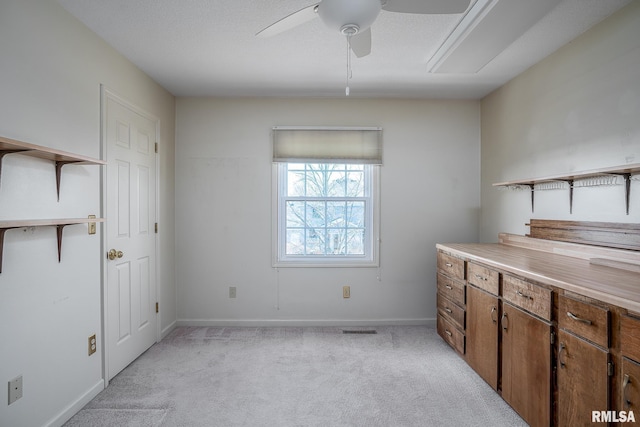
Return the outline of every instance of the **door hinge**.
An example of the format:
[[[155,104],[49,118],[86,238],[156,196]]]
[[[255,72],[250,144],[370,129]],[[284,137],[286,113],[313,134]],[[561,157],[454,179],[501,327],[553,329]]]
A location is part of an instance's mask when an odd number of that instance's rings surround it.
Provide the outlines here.
[[[156,302],[156,313],[159,313],[159,302]]]
[[[613,377],[614,375],[614,364],[612,362],[608,362],[607,366],[608,372],[608,376]]]
[[[155,223],[155,232],[157,235],[158,231],[158,223]]]
[[[158,153],[159,149],[159,146],[157,142],[155,144],[155,153]]]
[[[551,345],[555,344],[555,333],[552,331],[550,335],[550,341]]]

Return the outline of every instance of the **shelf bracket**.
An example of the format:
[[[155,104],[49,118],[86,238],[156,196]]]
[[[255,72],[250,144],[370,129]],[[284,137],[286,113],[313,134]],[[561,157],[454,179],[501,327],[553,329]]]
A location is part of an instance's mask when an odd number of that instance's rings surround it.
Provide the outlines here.
[[[0,228],[0,274],[2,271],[2,259],[3,253],[4,239],[4,235],[7,229],[6,228],[2,228],[1,230]]]
[[[58,200],[59,202],[60,196],[60,191],[61,175],[62,167],[68,164],[73,164],[78,162],[70,161],[55,161],[56,177],[57,201]]]
[[[626,215],[629,215],[630,207],[631,182],[631,173],[623,173],[622,175],[625,181],[625,199],[626,211]]]
[[[60,224],[56,225],[57,238],[58,256],[58,262],[61,262],[61,254],[62,244],[63,230],[66,225],[71,225],[69,224]]]
[[[535,199],[535,185],[533,184],[528,184],[529,188],[530,186],[531,196],[531,212],[534,213]]]
[[[569,200],[570,214],[572,214],[573,203],[574,187],[574,180],[572,179],[567,180],[567,181],[569,185]]]

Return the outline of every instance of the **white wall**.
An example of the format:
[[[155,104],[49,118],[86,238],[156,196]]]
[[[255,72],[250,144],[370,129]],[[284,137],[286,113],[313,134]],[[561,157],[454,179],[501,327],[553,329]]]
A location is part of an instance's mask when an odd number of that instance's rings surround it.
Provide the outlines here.
[[[640,222],[640,182],[633,182],[630,215],[625,215],[624,186],[575,189],[573,215],[569,213],[569,191],[556,190],[536,192],[535,213],[531,213],[530,193],[505,191],[492,187],[491,183],[556,175],[640,162],[640,1],[631,4],[482,100],[482,198],[481,241],[495,241],[500,230],[524,235],[529,231],[525,224],[530,218],[567,219],[582,221]]]
[[[174,149],[175,99],[103,42],[56,3],[48,0],[4,0],[0,5],[0,135],[96,158],[100,158],[100,83],[160,118],[161,122],[160,186],[161,258],[161,275],[162,328],[170,327],[176,318],[174,269],[173,265]],[[102,253],[100,235],[88,236],[85,226],[69,226],[64,231],[61,264],[57,260],[55,227],[7,231],[5,238],[3,267],[0,280],[0,426],[24,426],[59,425],[102,389],[101,273]],[[0,187],[0,219],[83,217],[92,214],[100,215],[100,166],[65,166],[59,203],[56,199],[54,166],[50,162],[17,155],[4,157]],[[7,380],[23,375],[24,397],[11,405],[7,406]],[[88,357],[87,338],[96,333],[99,339],[98,354]]]
[[[181,324],[340,324],[396,322],[428,322],[436,316],[435,247],[436,242],[477,241],[479,210],[479,101],[366,100],[345,99],[178,99],[177,103],[176,198],[178,317]],[[380,126],[384,128],[384,165],[381,171],[381,268],[353,268],[273,269],[271,265],[271,150],[270,129],[277,125],[360,126]],[[342,299],[342,285],[351,285],[351,299]],[[228,286],[237,286],[237,299],[229,299]]]

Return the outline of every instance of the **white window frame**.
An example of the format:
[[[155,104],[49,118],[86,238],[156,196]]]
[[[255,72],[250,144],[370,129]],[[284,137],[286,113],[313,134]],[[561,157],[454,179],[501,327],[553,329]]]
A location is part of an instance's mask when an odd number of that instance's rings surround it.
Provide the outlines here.
[[[366,203],[365,222],[365,255],[289,255],[285,254],[286,236],[286,225],[285,202],[287,175],[287,163],[274,163],[272,167],[273,219],[273,250],[273,267],[379,267],[380,226],[380,165],[365,164],[365,173],[370,185]],[[344,161],[337,160],[333,162],[322,162],[325,163],[344,164]],[[306,163],[317,163],[319,162],[307,161]],[[292,163],[305,163],[297,161]]]

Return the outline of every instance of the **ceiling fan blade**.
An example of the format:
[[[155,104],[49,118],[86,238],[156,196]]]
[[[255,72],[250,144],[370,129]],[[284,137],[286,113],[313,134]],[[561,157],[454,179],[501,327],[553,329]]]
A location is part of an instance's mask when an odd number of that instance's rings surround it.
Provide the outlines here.
[[[371,28],[368,28],[364,31],[360,32],[351,37],[350,45],[351,43],[351,49],[355,55],[359,58],[369,55],[371,52]]]
[[[386,11],[393,12],[423,14],[450,14],[461,13],[467,10],[471,0],[382,0],[382,9]]]
[[[264,38],[273,36],[291,29],[307,22],[317,17],[316,9],[319,3],[317,3],[299,10],[281,19],[255,34],[258,37],[262,37]]]

